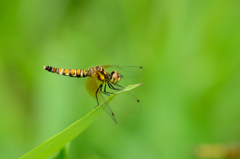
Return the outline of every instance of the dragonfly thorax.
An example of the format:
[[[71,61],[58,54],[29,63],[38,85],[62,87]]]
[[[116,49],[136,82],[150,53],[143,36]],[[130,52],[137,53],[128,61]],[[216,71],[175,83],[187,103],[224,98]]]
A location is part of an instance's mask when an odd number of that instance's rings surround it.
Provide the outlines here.
[[[115,84],[119,82],[121,78],[120,74],[116,71],[112,71],[111,76],[111,83]]]
[[[115,84],[119,82],[121,77],[120,78],[120,74],[116,71],[112,71],[111,74],[106,71],[105,69],[100,66],[98,66],[90,68],[88,72],[88,76],[90,76],[90,77],[98,79],[99,81],[113,83],[111,84]]]

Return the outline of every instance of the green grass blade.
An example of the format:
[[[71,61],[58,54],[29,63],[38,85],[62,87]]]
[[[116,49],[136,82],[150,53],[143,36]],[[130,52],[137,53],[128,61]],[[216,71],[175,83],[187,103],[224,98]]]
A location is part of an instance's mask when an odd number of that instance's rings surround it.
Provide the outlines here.
[[[92,111],[89,113],[84,117],[78,120],[72,124],[64,130],[51,138],[43,143],[39,146],[31,151],[22,156],[20,159],[42,159],[47,158],[51,156],[55,153],[62,149],[65,145],[76,137],[92,123],[99,115],[103,110],[101,106],[104,103],[102,103]],[[109,102],[113,99],[115,95],[121,93],[125,91],[128,91],[137,87],[143,83],[139,83],[141,84],[136,84],[127,86],[124,90],[120,91],[115,94],[111,95],[110,97],[106,99]]]
[[[70,142],[66,144],[58,153],[53,159],[69,159],[69,152]]]

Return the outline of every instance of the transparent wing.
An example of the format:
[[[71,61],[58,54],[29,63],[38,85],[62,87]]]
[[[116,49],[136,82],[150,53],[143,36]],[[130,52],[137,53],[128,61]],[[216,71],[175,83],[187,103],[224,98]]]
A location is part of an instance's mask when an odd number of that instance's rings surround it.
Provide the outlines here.
[[[108,73],[111,73],[112,71],[116,71],[120,73],[120,74],[123,78],[127,78],[131,79],[132,78],[136,78],[144,74],[144,70],[142,66],[128,66],[112,65],[102,65],[104,66],[100,66],[102,67],[108,71]]]
[[[112,99],[111,103],[111,107],[115,106],[115,105],[123,110],[127,112],[136,114],[141,112],[142,108],[141,104],[138,98],[131,94],[130,92],[126,91],[120,93],[116,93],[118,92],[113,90],[109,88],[106,90],[109,92],[114,92],[116,94],[114,98]],[[115,88],[120,89],[122,89],[119,87],[114,85]]]
[[[93,78],[89,76],[88,76],[86,81],[85,86],[88,92],[92,97],[96,99],[99,95],[98,93],[96,97],[96,92],[98,88],[102,82]]]
[[[100,89],[96,95],[96,93],[99,87],[102,82],[92,77],[89,77],[88,75],[85,85],[87,90],[90,95],[97,100],[98,100],[98,103],[102,105],[101,106],[108,115],[113,119],[116,124],[117,124],[117,121],[114,114],[109,106],[108,102],[105,99],[103,95],[100,91]]]

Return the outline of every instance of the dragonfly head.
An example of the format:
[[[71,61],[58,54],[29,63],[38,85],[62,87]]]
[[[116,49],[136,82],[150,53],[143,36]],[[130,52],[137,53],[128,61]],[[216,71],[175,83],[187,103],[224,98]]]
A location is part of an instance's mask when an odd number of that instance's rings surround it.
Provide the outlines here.
[[[115,84],[119,82],[121,78],[121,75],[116,71],[112,71],[111,74],[111,83]]]

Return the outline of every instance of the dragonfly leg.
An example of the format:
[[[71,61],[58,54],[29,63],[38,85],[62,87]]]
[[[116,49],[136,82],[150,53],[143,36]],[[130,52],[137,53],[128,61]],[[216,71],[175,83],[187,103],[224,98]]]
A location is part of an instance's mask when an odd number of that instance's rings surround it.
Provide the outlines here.
[[[98,88],[95,95],[96,97],[97,102],[97,106],[94,107],[94,109],[99,106],[99,102],[97,96],[99,89],[102,93],[101,89],[102,91],[102,83]]]
[[[99,105],[98,97],[97,97],[99,90],[103,93],[109,96],[111,95],[109,94],[115,94],[111,92],[106,92],[106,83],[105,86],[104,91],[102,90],[103,84],[101,84],[98,88],[95,94],[97,102],[98,105],[96,107]]]
[[[112,89],[117,90],[121,90],[123,89],[118,89],[114,87],[112,87],[114,86],[109,83],[108,84],[109,88]]]
[[[124,87],[117,84],[113,84],[121,88],[125,88]]]
[[[105,82],[104,92],[106,92],[106,84]]]
[[[97,96],[99,89],[102,89],[102,83],[98,88],[95,94],[97,102],[98,106],[99,104],[99,102]]]
[[[99,106],[98,96],[97,98],[97,96],[99,91],[109,96],[111,95],[109,94],[115,94],[111,92],[106,92],[106,85],[105,83],[104,90],[103,92],[102,88],[103,90],[103,84],[101,84],[98,88],[95,95],[96,95],[97,104],[98,104],[95,108]],[[112,114],[114,117],[113,111]]]
[[[102,90],[102,86],[100,90],[100,91],[105,94],[109,96],[111,95],[109,94],[115,94],[111,92],[107,92],[106,89],[106,84],[105,82],[104,91]]]

